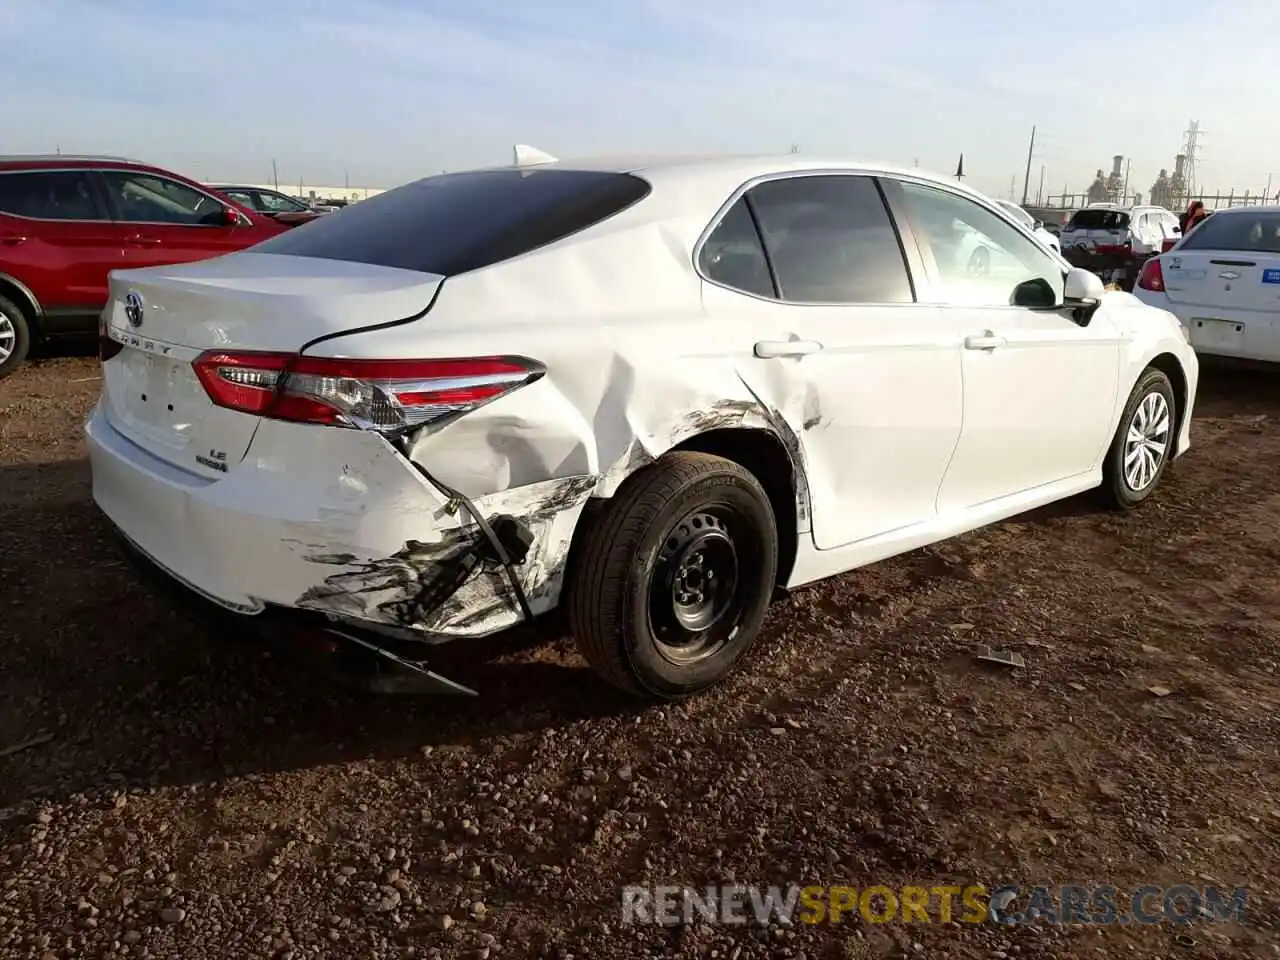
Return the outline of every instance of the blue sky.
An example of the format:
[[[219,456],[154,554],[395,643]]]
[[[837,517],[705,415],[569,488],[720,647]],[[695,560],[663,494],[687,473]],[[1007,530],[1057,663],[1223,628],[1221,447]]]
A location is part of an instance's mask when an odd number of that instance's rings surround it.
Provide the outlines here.
[[[1020,196],[1030,127],[1041,128],[1030,184],[1034,194],[1044,165],[1048,190],[1082,190],[1116,152],[1132,158],[1132,188],[1146,191],[1161,166],[1170,167],[1189,119],[1202,121],[1202,186],[1262,189],[1273,171],[1280,190],[1280,127],[1271,121],[1280,2],[1233,0],[1227,17],[1207,1],[1113,2],[1098,32],[1077,3],[1060,0],[611,0],[0,0],[0,35],[7,41],[0,65],[0,120],[5,152],[79,151],[129,154],[208,180],[269,181],[275,157],[282,182],[387,186],[446,169],[508,162],[512,143],[526,142],[560,156],[637,152],[786,152],[795,141],[805,153],[851,155],[952,172],[961,150],[974,186],[1005,196],[1013,176]]]

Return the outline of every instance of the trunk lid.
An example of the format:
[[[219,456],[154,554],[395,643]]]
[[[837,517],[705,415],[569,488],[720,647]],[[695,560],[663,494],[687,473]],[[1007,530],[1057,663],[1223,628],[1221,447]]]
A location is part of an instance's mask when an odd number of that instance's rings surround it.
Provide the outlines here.
[[[1243,209],[1216,212],[1189,231],[1177,247],[1161,258],[1167,295],[1172,303],[1221,311],[1277,311],[1280,307],[1280,213],[1272,209]]]
[[[443,279],[437,275],[358,263],[246,252],[186,265],[112,273],[109,299],[103,318],[104,334],[120,346],[103,364],[103,400],[108,419],[118,431],[159,459],[210,479],[225,477],[243,460],[261,418],[214,405],[196,375],[192,362],[205,350],[295,351],[314,338],[405,318],[425,310]]]
[[[1275,312],[1280,309],[1280,254],[1251,254],[1240,251],[1202,251],[1179,248],[1163,255],[1162,264],[1166,295],[1171,303],[1206,309],[1206,319],[1215,319],[1213,311],[1262,311]]]

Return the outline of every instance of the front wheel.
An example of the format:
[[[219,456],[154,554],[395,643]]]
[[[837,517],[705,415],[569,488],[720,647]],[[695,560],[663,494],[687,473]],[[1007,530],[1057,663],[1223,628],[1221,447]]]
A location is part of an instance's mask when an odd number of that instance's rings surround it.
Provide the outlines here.
[[[1147,499],[1158,485],[1171,456],[1176,437],[1176,398],[1168,376],[1158,369],[1150,367],[1145,370],[1132,391],[1103,465],[1103,483],[1099,491],[1106,504],[1123,509],[1131,509]]]
[[[629,693],[662,700],[675,700],[706,689],[728,676],[756,640],[773,592],[777,568],[777,534],[773,511],[765,491],[750,471],[731,461],[698,452],[672,452],[628,479],[585,534],[567,585],[569,625],[581,653],[598,675]]]

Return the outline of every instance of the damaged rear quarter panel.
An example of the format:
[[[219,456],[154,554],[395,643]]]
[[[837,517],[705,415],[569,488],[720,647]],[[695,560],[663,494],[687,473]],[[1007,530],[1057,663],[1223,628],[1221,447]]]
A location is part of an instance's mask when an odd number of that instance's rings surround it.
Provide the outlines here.
[[[585,239],[559,243],[513,261],[446,280],[429,315],[411,324],[359,334],[362,349],[381,356],[428,355],[443,357],[517,355],[540,361],[548,372],[539,380],[441,425],[429,425],[404,439],[405,456],[442,482],[468,496],[486,518],[506,513],[529,526],[535,542],[519,574],[535,614],[558,602],[573,530],[589,496],[610,497],[625,478],[687,439],[710,430],[740,427],[766,429],[780,437],[804,483],[799,437],[809,416],[803,396],[783,409],[762,400],[743,382],[742,364],[757,363],[749,351],[757,333],[734,318],[712,323],[702,309],[702,282],[691,268],[692,245],[716,208],[713,204],[704,217],[654,223],[629,212]],[[477,542],[478,532],[464,509],[436,517],[436,529],[379,558],[324,545],[310,553],[316,566],[340,566],[301,599],[299,604],[347,617],[448,636],[487,634],[515,623],[519,614],[499,571],[490,566],[474,573],[452,597],[430,612],[413,605],[418,592]],[[343,355],[342,338],[319,345],[318,354]],[[807,499],[801,495],[801,529],[807,529]]]

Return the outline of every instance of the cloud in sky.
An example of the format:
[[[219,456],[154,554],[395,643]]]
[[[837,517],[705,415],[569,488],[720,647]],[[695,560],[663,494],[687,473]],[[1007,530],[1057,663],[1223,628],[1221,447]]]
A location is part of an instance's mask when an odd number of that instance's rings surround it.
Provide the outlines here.
[[[974,185],[1004,195],[1013,177],[1019,195],[1030,127],[1041,130],[1031,191],[1044,165],[1048,190],[1081,190],[1115,152],[1132,157],[1132,188],[1144,191],[1177,150],[1187,121],[1197,117],[1206,128],[1200,174],[1206,186],[1262,188],[1280,143],[1267,103],[1280,7],[1269,0],[1233,2],[1231,18],[1210,16],[1202,1],[1115,2],[1100,17],[1102,30],[1065,0],[880,0],[872,5],[826,0],[380,0],[369,2],[326,0],[0,0],[0,34],[8,39],[0,70],[0,125],[9,151],[101,151],[139,156],[208,179],[268,180],[274,157],[286,182],[390,185],[443,169],[507,162],[512,142],[529,142],[558,155],[637,152],[786,152],[794,141],[807,153],[853,155],[951,172],[961,150]]]

